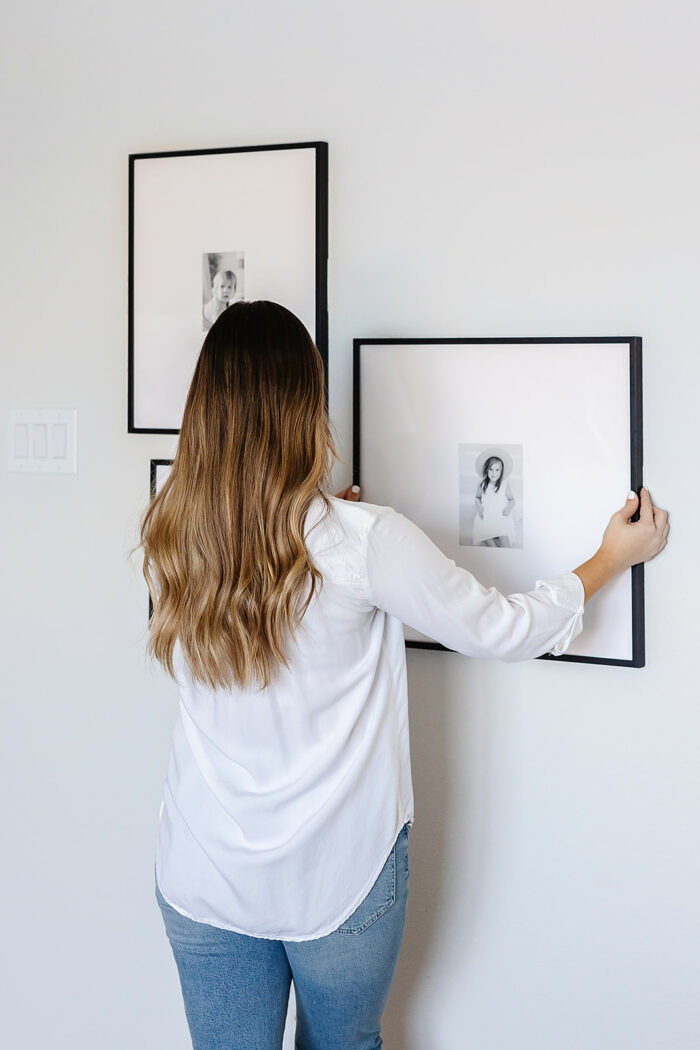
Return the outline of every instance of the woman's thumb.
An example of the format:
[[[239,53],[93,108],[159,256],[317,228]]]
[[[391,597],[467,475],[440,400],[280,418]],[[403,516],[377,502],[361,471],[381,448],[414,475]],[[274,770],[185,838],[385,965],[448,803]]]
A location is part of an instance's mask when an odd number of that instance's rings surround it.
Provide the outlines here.
[[[635,512],[638,501],[638,496],[632,489],[628,493],[626,502],[622,510],[624,515],[629,518]]]

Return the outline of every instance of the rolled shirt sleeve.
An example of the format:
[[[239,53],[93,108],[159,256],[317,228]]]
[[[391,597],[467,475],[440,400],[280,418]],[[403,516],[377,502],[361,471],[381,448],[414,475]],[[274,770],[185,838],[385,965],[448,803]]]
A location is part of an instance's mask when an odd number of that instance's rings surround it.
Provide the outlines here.
[[[508,662],[527,660],[545,654],[562,655],[582,630],[584,591],[581,579],[572,571],[547,580],[538,580],[530,592],[505,595],[494,588],[485,588],[473,574],[445,556],[420,528],[393,508],[381,507],[366,531],[366,596],[371,603],[423,634],[464,655],[475,657],[492,657]]]

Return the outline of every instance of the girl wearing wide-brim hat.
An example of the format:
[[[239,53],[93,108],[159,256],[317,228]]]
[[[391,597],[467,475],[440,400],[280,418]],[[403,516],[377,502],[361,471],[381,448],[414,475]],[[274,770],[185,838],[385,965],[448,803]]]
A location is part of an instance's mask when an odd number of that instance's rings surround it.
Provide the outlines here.
[[[516,503],[508,478],[513,469],[512,456],[502,447],[491,447],[483,450],[476,459],[476,472],[479,479],[475,498],[476,510],[473,533],[473,544],[494,547],[511,547],[515,542],[515,528],[512,514]]]

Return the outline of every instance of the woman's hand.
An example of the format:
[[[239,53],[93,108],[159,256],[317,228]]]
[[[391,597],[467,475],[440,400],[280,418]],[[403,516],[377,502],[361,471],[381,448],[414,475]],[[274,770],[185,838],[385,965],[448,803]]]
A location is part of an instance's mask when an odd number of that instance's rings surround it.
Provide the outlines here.
[[[668,513],[653,506],[647,488],[641,488],[640,519],[632,524],[630,520],[637,510],[639,500],[635,493],[631,493],[623,508],[613,514],[605,530],[600,548],[593,557],[574,570],[583,582],[585,602],[617,573],[636,564],[651,560],[666,546],[669,530]]]
[[[347,487],[347,488],[336,494],[336,498],[352,501],[359,501],[360,497],[360,487],[356,485],[352,485]]]
[[[621,570],[652,559],[666,546],[669,531],[668,512],[654,507],[647,488],[642,487],[641,492],[641,503],[639,520],[633,523],[629,520],[637,511],[639,499],[635,493],[631,493],[623,508],[613,514],[603,536],[600,550],[615,565]]]

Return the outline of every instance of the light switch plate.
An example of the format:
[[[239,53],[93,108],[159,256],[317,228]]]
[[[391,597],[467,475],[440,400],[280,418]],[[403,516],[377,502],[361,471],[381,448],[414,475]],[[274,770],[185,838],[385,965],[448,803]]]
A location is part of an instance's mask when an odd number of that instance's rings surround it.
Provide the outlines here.
[[[46,409],[26,410],[10,411],[8,417],[8,470],[13,472],[32,473],[77,473],[77,409]]]

